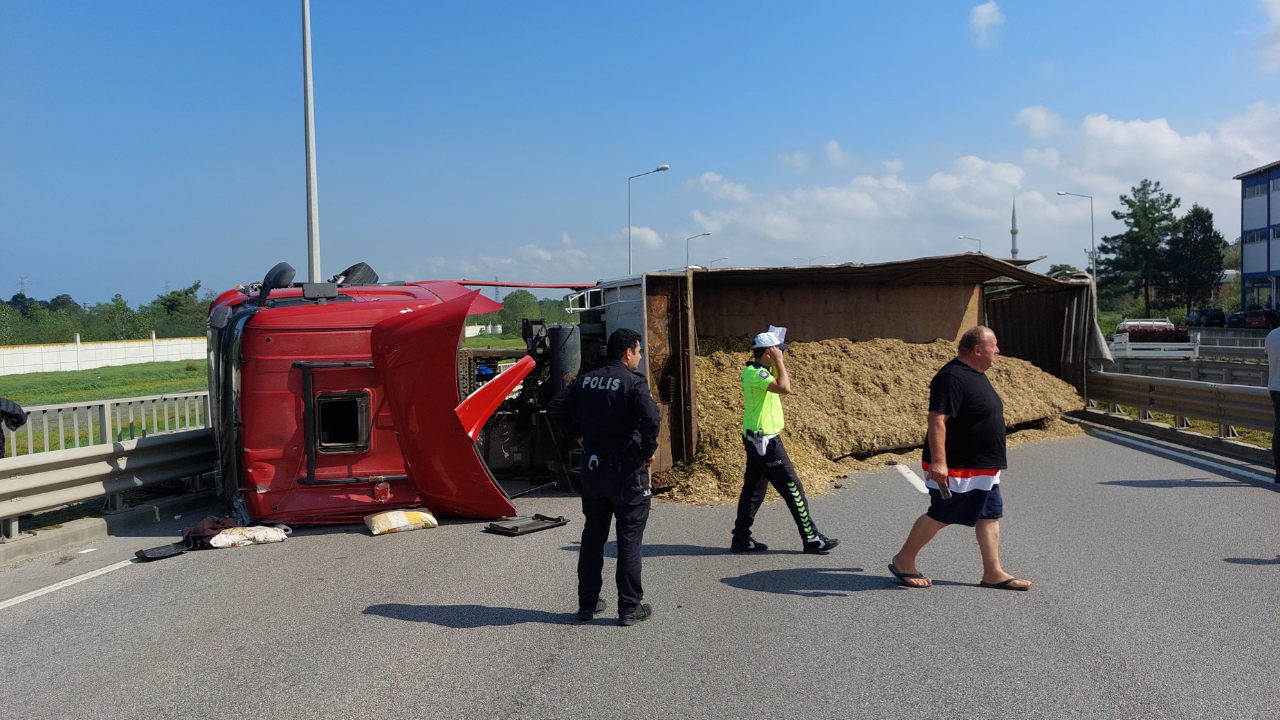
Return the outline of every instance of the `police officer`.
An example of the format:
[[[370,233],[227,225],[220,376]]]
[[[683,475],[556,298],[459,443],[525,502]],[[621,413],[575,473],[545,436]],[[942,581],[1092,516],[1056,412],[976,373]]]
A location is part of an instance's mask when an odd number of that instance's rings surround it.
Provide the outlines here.
[[[771,483],[789,507],[798,528],[804,553],[826,554],[840,542],[818,532],[810,515],[803,486],[790,461],[780,436],[785,425],[780,396],[792,393],[792,388],[783,355],[788,346],[784,341],[786,329],[770,326],[769,330],[754,337],[753,360],[747,362],[741,374],[744,398],[743,443],[746,456],[746,468],[730,550],[735,553],[764,552],[768,546],[752,539],[751,526]]]
[[[616,518],[618,611],[620,625],[631,626],[652,616],[651,605],[642,602],[641,563],[641,542],[651,507],[648,470],[658,445],[660,415],[650,393],[645,376],[637,371],[642,357],[641,336],[630,328],[613,331],[607,342],[607,361],[601,366],[580,375],[551,401],[548,407],[549,418],[569,437],[577,438],[583,448],[582,477],[582,504],[585,517],[578,567],[579,622],[587,622],[606,607],[601,595],[603,556],[612,518]]]

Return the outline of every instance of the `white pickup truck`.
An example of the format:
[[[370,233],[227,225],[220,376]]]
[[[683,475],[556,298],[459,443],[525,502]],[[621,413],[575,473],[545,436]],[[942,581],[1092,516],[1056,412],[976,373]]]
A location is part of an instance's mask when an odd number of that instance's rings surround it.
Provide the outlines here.
[[[1177,359],[1192,359],[1198,357],[1198,347],[1186,330],[1177,328],[1168,318],[1150,319],[1126,319],[1118,326],[1109,345],[1114,358]]]

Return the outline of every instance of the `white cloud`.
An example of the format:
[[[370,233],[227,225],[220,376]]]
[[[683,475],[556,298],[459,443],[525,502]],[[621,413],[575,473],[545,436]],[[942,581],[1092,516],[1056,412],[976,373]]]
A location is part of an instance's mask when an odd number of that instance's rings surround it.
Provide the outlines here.
[[[998,29],[1004,24],[1005,18],[1001,12],[995,0],[990,1],[972,8],[970,14],[969,25],[975,44],[980,48],[986,49],[999,47]]]
[[[1261,61],[1262,71],[1269,72],[1280,70],[1280,0],[1260,0],[1260,4],[1269,21],[1258,42],[1257,48]]]
[[[1023,161],[1028,164],[1032,165],[1036,165],[1048,168],[1055,168],[1061,160],[1061,154],[1057,149],[1051,148],[1040,149],[1028,148],[1023,151]]]
[[[692,211],[693,221],[756,265],[787,265],[792,255],[825,255],[833,262],[871,262],[955,252],[965,249],[955,236],[983,237],[987,253],[1004,256],[1008,251],[1010,203],[1017,198],[1021,256],[1050,255],[1050,262],[1067,262],[1082,268],[1089,239],[1089,202],[1054,195],[1059,189],[1094,196],[1098,240],[1122,228],[1108,213],[1119,206],[1118,197],[1144,178],[1160,181],[1166,190],[1181,198],[1184,210],[1196,202],[1212,210],[1218,227],[1229,240],[1239,234],[1239,186],[1232,176],[1280,157],[1280,105],[1255,104],[1239,115],[1201,129],[1178,130],[1165,119],[1120,119],[1099,112],[1071,126],[1057,118],[1053,146],[1012,149],[1014,162],[998,157],[961,156],[943,168],[905,178],[902,161],[886,161],[883,176],[858,175],[841,184],[746,193],[746,187],[711,172],[701,186],[706,193],[703,206]],[[1059,117],[1045,107],[1034,114],[1018,113],[1028,130],[1054,126],[1045,119]],[[741,188],[747,199],[738,198],[725,188]]]
[[[1063,124],[1061,118],[1054,112],[1043,106],[1031,106],[1023,109],[1016,115],[1012,122],[1014,125],[1027,127],[1029,133],[1032,137],[1040,139],[1046,138],[1055,134],[1061,130]]]
[[[548,261],[553,259],[553,255],[539,246],[531,244],[527,244],[518,248],[522,253],[531,258],[543,261]]]
[[[806,168],[810,165],[811,161],[810,157],[804,152],[798,152],[788,155],[784,154],[779,156],[779,161],[787,165],[800,169]]]
[[[751,195],[745,185],[725,181],[722,176],[714,172],[705,172],[700,177],[700,183],[704,190],[718,198],[731,200],[738,203],[745,203],[751,201]]]
[[[831,164],[835,166],[842,166],[847,162],[847,157],[837,140],[833,139],[827,143],[825,148],[828,159]]]
[[[651,248],[656,248],[662,246],[662,238],[653,228],[632,226],[631,231],[632,242]]]

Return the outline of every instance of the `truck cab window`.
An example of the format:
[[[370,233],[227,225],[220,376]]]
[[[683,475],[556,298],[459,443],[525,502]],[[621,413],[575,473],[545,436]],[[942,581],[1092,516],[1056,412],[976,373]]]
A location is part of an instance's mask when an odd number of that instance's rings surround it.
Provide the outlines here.
[[[316,421],[317,452],[324,454],[364,453],[369,450],[370,424],[370,400],[368,392],[347,392],[343,393],[319,393],[316,398]]]

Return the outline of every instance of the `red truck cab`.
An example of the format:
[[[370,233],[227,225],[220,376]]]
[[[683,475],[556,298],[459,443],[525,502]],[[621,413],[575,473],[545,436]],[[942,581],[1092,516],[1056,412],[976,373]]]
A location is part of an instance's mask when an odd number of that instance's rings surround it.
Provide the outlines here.
[[[459,396],[458,351],[466,315],[500,310],[501,305],[453,282],[381,283],[363,263],[338,274],[331,283],[292,284],[293,269],[282,262],[261,283],[224,292],[211,304],[208,335],[211,414],[218,448],[217,488],[232,503],[242,523],[356,523],[365,515],[383,510],[425,506],[439,515],[488,519],[514,515],[514,509],[473,445],[480,426],[534,365],[527,357],[464,400]]]

